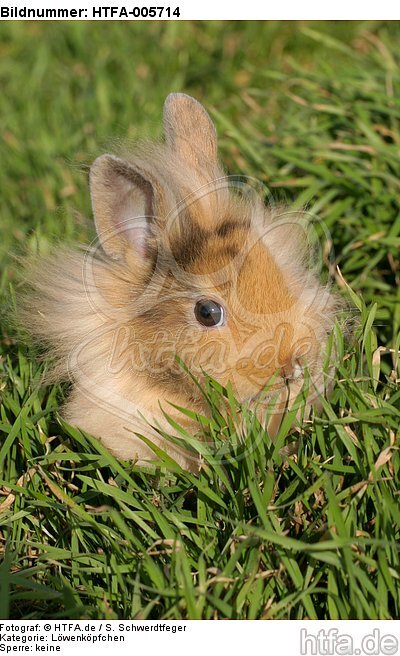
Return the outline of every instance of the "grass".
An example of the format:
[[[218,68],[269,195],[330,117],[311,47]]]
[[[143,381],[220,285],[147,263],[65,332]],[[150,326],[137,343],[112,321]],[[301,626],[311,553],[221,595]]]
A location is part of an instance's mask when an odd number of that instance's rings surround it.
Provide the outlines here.
[[[399,386],[400,309],[399,262],[400,125],[398,27],[397,23],[131,23],[7,23],[0,27],[1,130],[0,135],[1,240],[0,445],[0,618],[150,618],[387,619],[400,617]],[[39,386],[43,369],[8,320],[19,277],[11,255],[26,250],[48,250],[57,238],[87,241],[92,235],[86,171],[94,156],[106,148],[109,139],[158,135],[163,98],[172,90],[185,90],[203,100],[216,120],[223,158],[230,171],[261,179],[275,197],[320,217],[328,232],[321,233],[327,265],[357,315],[354,337],[346,343],[338,328],[339,363],[334,391],[319,416],[292,435],[288,416],[274,443],[250,416],[245,443],[230,442],[226,466],[221,467],[205,452],[206,465],[199,477],[183,472],[166,458],[165,464],[149,472],[113,458],[96,440],[63,423],[56,414],[66,389]],[[226,446],[221,401],[225,392],[210,381],[208,391],[213,412],[211,427],[217,449]],[[297,440],[297,454],[285,457],[281,449]]]

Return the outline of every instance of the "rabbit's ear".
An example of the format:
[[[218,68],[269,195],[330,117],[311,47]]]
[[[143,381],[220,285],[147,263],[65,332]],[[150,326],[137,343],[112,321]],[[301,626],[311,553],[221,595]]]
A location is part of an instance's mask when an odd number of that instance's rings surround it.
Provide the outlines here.
[[[187,164],[211,172],[215,170],[217,165],[217,137],[215,127],[203,106],[192,97],[182,93],[170,93],[166,99],[164,106],[164,128],[167,145]]]
[[[107,154],[97,158],[90,169],[90,185],[92,205],[97,232],[104,251],[113,258],[122,258],[127,248],[132,248],[140,257],[146,257],[146,250],[151,224],[162,212],[162,192],[156,180],[152,179],[151,173],[142,170],[130,162],[111,155]]]

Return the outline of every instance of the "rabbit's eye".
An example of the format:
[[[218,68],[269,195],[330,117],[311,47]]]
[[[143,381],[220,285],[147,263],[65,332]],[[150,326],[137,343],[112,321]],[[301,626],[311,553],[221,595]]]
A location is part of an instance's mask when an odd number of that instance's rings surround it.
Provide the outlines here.
[[[195,316],[198,322],[203,325],[207,327],[214,327],[222,325],[224,318],[224,311],[223,307],[216,302],[211,300],[201,300],[196,303],[194,310]]]

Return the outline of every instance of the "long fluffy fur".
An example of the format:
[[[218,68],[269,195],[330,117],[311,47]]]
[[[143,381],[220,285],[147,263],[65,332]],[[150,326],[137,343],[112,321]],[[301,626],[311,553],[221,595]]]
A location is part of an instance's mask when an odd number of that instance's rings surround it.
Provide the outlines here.
[[[52,380],[72,380],[73,390],[63,412],[67,420],[98,437],[119,457],[136,459],[143,463],[155,454],[136,434],[143,434],[168,451],[184,468],[196,469],[199,463],[188,452],[164,440],[156,426],[169,429],[164,410],[182,423],[182,417],[169,403],[208,413],[202,397],[186,372],[176,364],[176,353],[201,378],[203,368],[223,384],[231,381],[239,399],[266,413],[265,405],[259,404],[260,394],[271,377],[279,375],[273,389],[278,391],[277,411],[269,430],[275,432],[286,406],[301,388],[303,366],[308,365],[315,387],[322,393],[325,382],[322,372],[325,346],[341,302],[305,266],[306,249],[300,246],[301,218],[286,214],[282,208],[268,209],[254,196],[251,200],[229,191],[223,171],[217,160],[203,162],[201,153],[215,153],[211,126],[205,144],[188,144],[178,130],[176,116],[172,114],[165,145],[142,145],[134,155],[100,162],[92,177],[92,193],[100,242],[87,249],[61,247],[48,257],[31,259],[24,268],[28,286],[19,304],[19,319],[33,337],[44,346],[53,363]],[[122,218],[134,204],[151,202],[157,215],[145,225],[144,253],[128,242],[131,234],[111,223],[119,211]],[[226,306],[226,327],[207,330],[197,324],[193,311],[194,303],[201,298],[214,298]],[[200,112],[199,120],[207,121],[204,110],[183,99],[171,99],[168,118],[176,105],[181,113]],[[307,341],[309,351],[305,357],[300,349]],[[186,419],[188,430],[196,430],[195,424]],[[103,236],[110,231],[111,241]]]

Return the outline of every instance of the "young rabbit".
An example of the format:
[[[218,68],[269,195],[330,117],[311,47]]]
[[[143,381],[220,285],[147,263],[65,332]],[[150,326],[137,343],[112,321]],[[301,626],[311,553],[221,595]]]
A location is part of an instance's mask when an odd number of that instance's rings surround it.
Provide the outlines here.
[[[255,408],[263,421],[273,395],[274,408],[267,428],[274,436],[284,412],[302,388],[306,366],[314,389],[324,391],[323,360],[337,307],[336,299],[305,266],[300,237],[302,229],[299,217],[265,207],[261,198],[232,191],[218,161],[216,131],[205,109],[191,97],[178,93],[167,96],[164,108],[165,144],[142,144],[132,156],[100,155],[90,170],[90,186],[98,243],[86,250],[64,248],[27,266],[30,289],[23,302],[22,318],[30,333],[46,346],[54,361],[53,380],[71,379],[73,386],[62,415],[72,424],[96,436],[118,457],[137,460],[141,465],[156,455],[137,434],[143,435],[170,454],[182,467],[195,470],[199,462],[187,451],[162,438],[156,427],[172,432],[164,412],[194,432],[199,428],[172,406],[186,407],[207,415],[208,410],[200,391],[183,367],[177,363],[177,355],[201,382],[204,370],[223,385],[230,382],[238,399]],[[270,388],[264,399],[263,390],[270,381]]]

